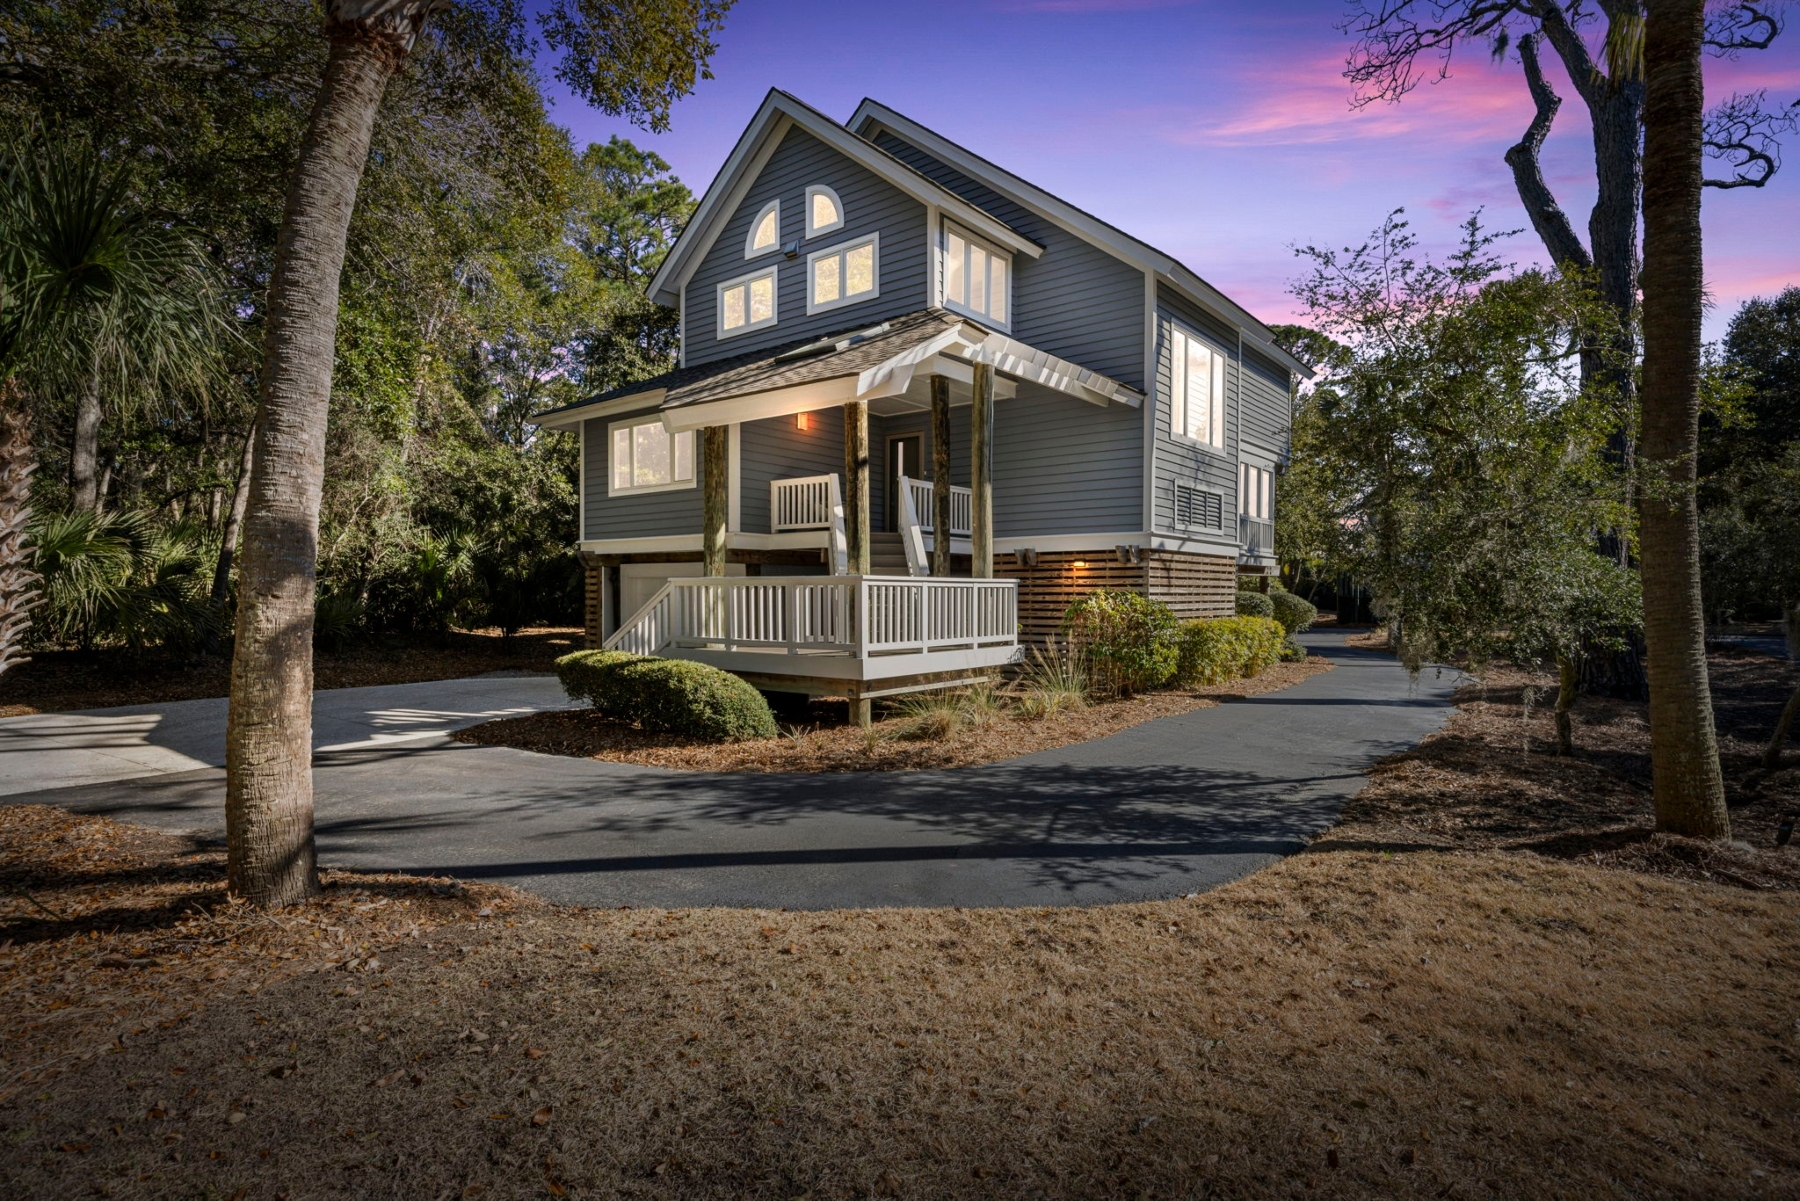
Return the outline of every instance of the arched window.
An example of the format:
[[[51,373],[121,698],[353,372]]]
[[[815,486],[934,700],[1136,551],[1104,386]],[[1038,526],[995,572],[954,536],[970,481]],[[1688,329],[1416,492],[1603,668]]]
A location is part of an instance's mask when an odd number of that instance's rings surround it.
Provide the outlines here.
[[[746,241],[745,258],[752,258],[778,249],[780,241],[780,209],[778,200],[773,200],[764,206],[751,225]]]
[[[826,185],[811,185],[806,190],[806,237],[811,237],[840,228],[845,224],[844,208],[836,192]]]

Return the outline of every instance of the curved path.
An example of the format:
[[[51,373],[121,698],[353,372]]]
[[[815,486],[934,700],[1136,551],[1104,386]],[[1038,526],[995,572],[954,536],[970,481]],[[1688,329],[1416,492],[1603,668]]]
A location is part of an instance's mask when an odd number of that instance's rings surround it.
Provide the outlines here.
[[[1283,691],[1142,724],[1109,737],[976,768],[926,772],[811,775],[697,774],[455,743],[443,731],[492,716],[566,705],[554,681],[542,677],[471,680],[318,693],[316,796],[321,860],[335,866],[427,872],[508,882],[561,902],[597,905],[829,907],[1086,904],[1167,897],[1216,886],[1295,851],[1333,821],[1373,760],[1414,745],[1444,721],[1455,676],[1438,670],[1411,680],[1390,656],[1345,646],[1342,635],[1317,633],[1302,638],[1337,667]],[[0,803],[48,803],[168,829],[222,831],[222,700],[0,720]]]

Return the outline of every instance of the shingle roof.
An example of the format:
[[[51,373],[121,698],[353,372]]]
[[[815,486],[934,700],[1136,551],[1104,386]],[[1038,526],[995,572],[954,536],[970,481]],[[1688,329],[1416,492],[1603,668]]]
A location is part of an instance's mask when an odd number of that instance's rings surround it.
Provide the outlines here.
[[[944,330],[972,322],[939,308],[926,308],[871,326],[856,326],[835,334],[798,340],[778,347],[675,370],[538,415],[538,420],[603,402],[658,390],[667,391],[661,407],[670,408],[860,373]],[[795,354],[815,346],[818,353]]]

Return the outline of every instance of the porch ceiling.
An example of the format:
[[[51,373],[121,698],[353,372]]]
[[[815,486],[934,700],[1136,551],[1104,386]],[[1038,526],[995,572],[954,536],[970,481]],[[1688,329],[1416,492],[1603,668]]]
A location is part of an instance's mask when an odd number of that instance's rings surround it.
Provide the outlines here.
[[[974,363],[985,363],[994,368],[997,398],[1014,397],[1017,384],[1066,394],[1097,405],[1141,405],[1143,393],[939,308],[928,308],[876,325],[757,355],[685,369],[544,416],[546,428],[564,427],[637,399],[661,405],[665,425],[676,431],[775,417],[864,400],[877,415],[914,411],[929,406],[928,377],[941,374],[951,380],[953,403],[968,403]]]

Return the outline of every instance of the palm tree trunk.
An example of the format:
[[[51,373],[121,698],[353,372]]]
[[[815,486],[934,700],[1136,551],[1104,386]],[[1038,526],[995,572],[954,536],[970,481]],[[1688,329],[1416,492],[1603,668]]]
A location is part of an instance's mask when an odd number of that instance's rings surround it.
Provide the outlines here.
[[[1641,455],[1643,487],[1639,498],[1642,582],[1649,686],[1654,805],[1658,830],[1701,838],[1725,838],[1729,833],[1705,655],[1695,488],[1703,281],[1701,138],[1704,97],[1701,72],[1703,0],[1652,0],[1648,8],[1645,42],[1644,259],[1642,274],[1644,346]]]
[[[84,383],[76,399],[76,411],[70,457],[71,502],[73,510],[80,512],[97,512],[100,506],[98,451],[99,432],[102,419],[99,373],[96,369]]]
[[[26,543],[30,514],[30,478],[35,468],[28,418],[23,410],[22,396],[15,380],[8,377],[0,383],[0,676],[15,665],[30,661],[23,652],[30,629],[32,610],[42,603],[40,576],[31,569],[33,556]]]
[[[312,635],[318,522],[340,282],[349,225],[382,94],[410,44],[369,26],[332,23],[329,59],[288,193],[269,292],[265,360],[244,536],[227,742],[228,883],[231,892],[265,908],[292,904],[317,892],[311,774]]]
[[[223,606],[229,595],[230,575],[248,502],[253,463],[256,431],[253,424],[245,439],[239,476],[235,485],[230,508],[226,516],[210,596],[214,605]]]

